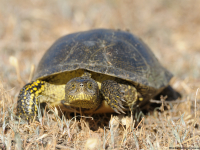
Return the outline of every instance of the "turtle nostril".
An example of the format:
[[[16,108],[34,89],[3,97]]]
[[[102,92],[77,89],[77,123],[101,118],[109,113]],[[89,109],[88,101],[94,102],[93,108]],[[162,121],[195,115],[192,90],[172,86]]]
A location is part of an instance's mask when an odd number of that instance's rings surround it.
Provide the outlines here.
[[[80,87],[83,87],[84,86],[83,83],[80,83]]]

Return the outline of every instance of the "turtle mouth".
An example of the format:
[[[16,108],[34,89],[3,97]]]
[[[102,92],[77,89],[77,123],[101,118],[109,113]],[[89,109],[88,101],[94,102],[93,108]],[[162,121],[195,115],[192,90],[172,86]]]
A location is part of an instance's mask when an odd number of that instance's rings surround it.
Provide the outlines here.
[[[80,94],[72,95],[68,95],[66,98],[67,103],[71,106],[74,107],[84,108],[91,109],[95,108],[98,104],[98,99],[96,95],[94,94],[87,94],[83,92],[78,93]]]

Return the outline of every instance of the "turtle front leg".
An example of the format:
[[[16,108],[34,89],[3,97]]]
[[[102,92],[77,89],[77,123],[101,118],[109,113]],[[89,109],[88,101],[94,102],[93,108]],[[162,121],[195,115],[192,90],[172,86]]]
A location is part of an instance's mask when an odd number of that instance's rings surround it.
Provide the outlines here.
[[[38,101],[38,97],[44,90],[44,86],[45,82],[44,81],[36,80],[37,81],[32,81],[32,82],[27,84],[21,89],[18,97],[17,106],[17,113],[16,115],[20,118],[27,120],[32,120],[37,113],[37,106],[39,102]]]
[[[101,91],[105,100],[106,100],[108,104],[115,112],[119,114],[123,113],[125,114],[124,110],[126,110],[128,109],[124,107],[128,106],[131,110],[132,105],[133,107],[134,105],[138,99],[142,99],[141,95],[137,92],[136,88],[132,85],[117,83],[116,81],[110,80],[105,80],[104,82],[103,80],[101,87]]]
[[[125,109],[122,104],[122,102],[126,102],[123,98],[123,94],[121,89],[119,85],[116,81],[110,80],[106,80],[102,82],[101,87],[101,91],[105,100],[106,100],[108,104],[115,112],[119,114],[124,113],[124,114],[126,113],[122,110]]]

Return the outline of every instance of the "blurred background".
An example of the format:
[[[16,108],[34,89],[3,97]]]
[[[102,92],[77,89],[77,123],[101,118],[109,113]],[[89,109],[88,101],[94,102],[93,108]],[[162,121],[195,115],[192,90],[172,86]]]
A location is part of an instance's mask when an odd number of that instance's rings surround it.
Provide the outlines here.
[[[141,38],[152,50],[163,65],[175,75],[174,87],[184,91],[186,95],[195,95],[195,92],[199,85],[200,69],[200,41],[200,1],[182,0],[150,0],[88,0],[78,0],[74,1],[70,0],[32,0],[28,1],[20,0],[0,0],[0,81],[6,90],[10,93],[14,103],[16,103],[16,98],[21,87],[30,80],[32,65],[36,66],[44,53],[56,39],[62,36],[73,32],[82,31],[98,28],[102,28],[128,30]],[[19,80],[19,73],[21,77]],[[19,64],[17,67],[17,61]]]

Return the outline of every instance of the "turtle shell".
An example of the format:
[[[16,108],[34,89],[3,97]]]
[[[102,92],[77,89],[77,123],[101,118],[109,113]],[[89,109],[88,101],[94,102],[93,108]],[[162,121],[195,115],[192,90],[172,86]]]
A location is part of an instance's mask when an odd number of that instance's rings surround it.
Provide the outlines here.
[[[52,76],[58,74],[70,72],[81,69],[104,75],[115,77],[132,82],[132,83],[141,85],[139,87],[148,87],[152,88],[156,90],[162,89],[168,85],[169,81],[172,77],[172,74],[163,67],[161,65],[156,58],[152,52],[144,42],[140,39],[134,35],[128,32],[120,31],[117,30],[99,29],[82,32],[79,32],[67,35],[57,40],[48,50],[44,55],[39,64],[34,79],[44,79]]]

